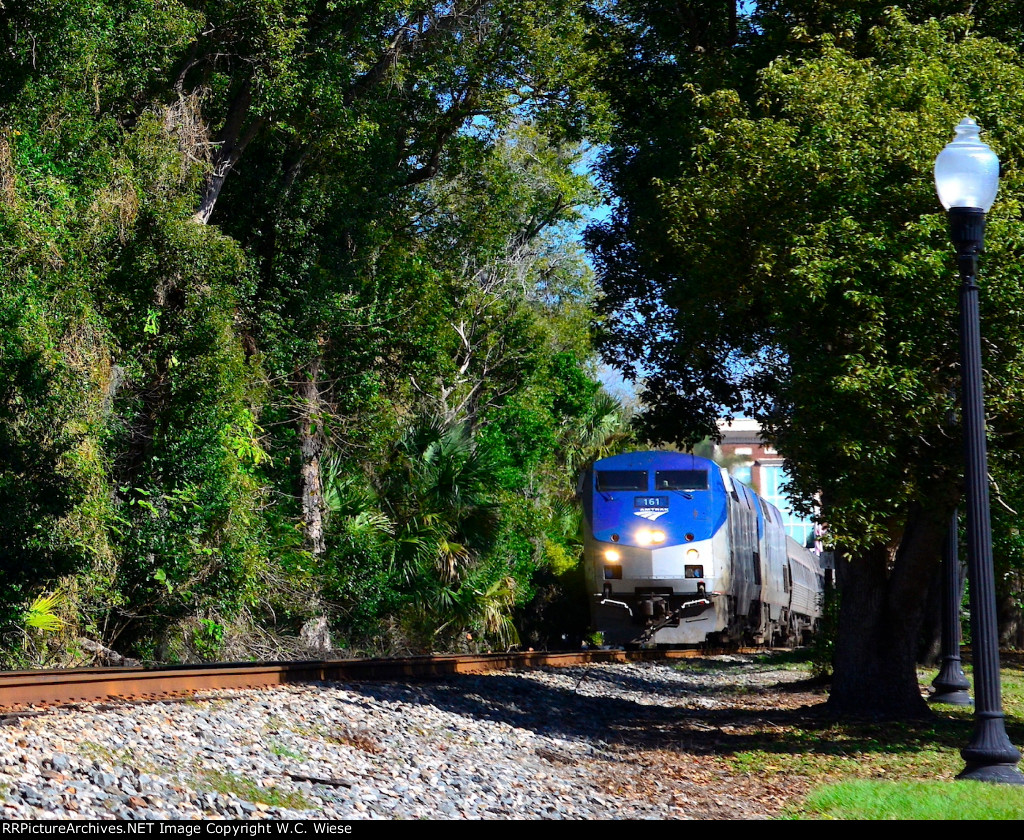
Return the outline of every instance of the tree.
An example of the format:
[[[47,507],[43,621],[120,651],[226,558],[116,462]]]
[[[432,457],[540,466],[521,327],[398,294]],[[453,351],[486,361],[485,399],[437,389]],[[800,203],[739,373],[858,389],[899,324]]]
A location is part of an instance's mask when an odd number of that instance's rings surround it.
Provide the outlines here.
[[[593,291],[591,273],[570,233],[579,216],[578,206],[594,194],[577,168],[575,147],[549,141],[534,124],[516,123],[489,145],[477,144],[472,166],[459,167],[418,188],[412,200],[416,221],[415,274],[403,267],[402,282],[414,284],[420,305],[408,305],[400,336],[388,337],[391,357],[406,353],[411,388],[391,392],[402,407],[396,425],[421,430],[385,446],[413,465],[430,457],[460,454],[456,443],[487,466],[476,492],[487,491],[496,524],[482,548],[461,555],[469,560],[453,579],[431,562],[409,562],[424,548],[434,557],[439,541],[430,535],[460,531],[459,504],[428,505],[412,488],[424,484],[425,472],[357,459],[351,447],[331,446],[346,463],[331,473],[347,472],[343,492],[331,492],[331,502],[343,515],[331,514],[326,532],[331,595],[365,627],[365,613],[375,611],[418,637],[418,644],[458,639],[458,631],[508,644],[508,610],[532,598],[535,572],[557,558],[562,566],[573,565],[579,556],[567,540],[561,508],[569,505],[574,485],[570,462],[585,445],[597,385],[592,378],[587,328]],[[416,516],[396,516],[394,505],[402,489]],[[378,488],[377,500],[363,497],[358,488],[368,485]],[[445,625],[445,633],[432,638],[423,627]],[[415,588],[397,570],[415,570]],[[424,430],[439,430],[436,448]],[[431,443],[430,447],[410,446],[410,440]],[[433,607],[424,610],[412,593]]]
[[[582,257],[562,241],[589,189],[573,166],[588,116],[582,106],[593,56],[581,47],[588,25],[575,3],[260,0],[250,3],[10,0],[0,16],[0,307],[26,305],[0,352],[0,367],[10,361],[10,411],[0,417],[0,438],[25,446],[49,481],[12,481],[11,509],[35,538],[40,582],[61,581],[81,630],[150,655],[197,625],[210,631],[193,653],[212,655],[233,620],[242,629],[255,617],[290,628],[327,608],[318,559],[344,538],[326,530],[320,466],[327,452],[374,487],[393,470],[388,458],[408,430],[445,414],[450,428],[465,423],[471,447],[491,446],[480,431],[519,412],[536,420],[536,441],[557,437],[579,406],[568,392],[591,373],[585,314],[593,287]],[[498,630],[512,601],[525,599],[545,524],[529,491],[543,497],[553,464],[531,451],[523,481],[497,504],[531,512],[514,563],[492,548],[477,553],[461,613]],[[459,525],[456,510],[438,533]]]
[[[567,49],[581,38],[582,22],[571,3],[529,4],[484,0],[451,3],[347,2],[341,6],[298,0],[288,3],[264,2],[239,15],[233,5],[197,3],[206,21],[183,62],[173,89],[200,97],[204,121],[213,127],[211,166],[197,202],[196,221],[217,223],[239,240],[249,242],[259,280],[253,301],[258,344],[274,347],[269,359],[275,374],[289,381],[297,434],[300,494],[308,544],[314,554],[323,553],[322,496],[319,465],[327,443],[326,426],[348,396],[337,385],[355,381],[364,360],[399,360],[421,348],[381,349],[379,340],[396,337],[394,329],[374,330],[385,319],[397,319],[415,298],[413,290],[426,281],[416,264],[414,237],[426,233],[411,220],[418,188],[439,176],[456,177],[462,168],[477,161],[511,120],[528,118],[556,133],[578,135],[583,114],[572,80],[582,57],[567,59]],[[349,326],[366,327],[357,343]]]
[[[74,403],[70,392],[68,371],[54,355],[46,352],[48,332],[45,322],[31,311],[29,295],[0,295],[0,536],[0,632],[7,632],[17,616],[18,607],[42,584],[53,585],[57,577],[72,570],[82,562],[80,550],[61,528],[62,521],[80,500],[83,493],[82,481],[74,464],[74,451],[78,442],[70,424]]]
[[[993,448],[1019,448],[1022,295],[1019,284],[1021,121],[1012,104],[1024,85],[1022,64],[1016,50],[972,33],[969,17],[915,23],[892,10],[862,43],[812,36],[802,58],[777,60],[759,73],[753,99],[725,86],[684,85],[680,94],[690,131],[676,169],[643,185],[654,206],[641,207],[631,192],[617,216],[591,236],[604,278],[605,352],[622,367],[644,372],[645,429],[655,436],[689,442],[708,432],[719,413],[747,411],[757,417],[786,458],[794,489],[808,499],[817,492],[837,551],[842,608],[831,705],[842,712],[924,713],[915,673],[916,643],[928,571],[939,558],[942,530],[959,495],[959,442],[943,423],[957,378],[956,283],[943,216],[934,196],[930,166],[956,123],[967,112],[977,117],[1003,161],[1002,193],[993,215],[983,283],[986,378]]]

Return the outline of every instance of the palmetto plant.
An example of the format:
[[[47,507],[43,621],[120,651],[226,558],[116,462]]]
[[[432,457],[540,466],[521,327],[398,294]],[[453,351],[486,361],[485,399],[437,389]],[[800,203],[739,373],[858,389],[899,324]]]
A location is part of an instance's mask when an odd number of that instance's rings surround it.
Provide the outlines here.
[[[50,646],[55,643],[59,648],[62,643],[58,634],[69,625],[59,613],[68,606],[66,595],[59,590],[48,595],[41,594],[19,610],[16,621],[0,623],[4,641],[4,651],[1,660],[3,667],[37,667],[48,660]]]
[[[430,571],[446,584],[459,583],[490,544],[497,526],[497,508],[493,500],[493,470],[488,458],[475,445],[468,427],[461,424],[447,426],[429,420],[411,427],[399,445],[397,462],[384,479],[379,491],[383,509],[396,526],[395,564],[409,580]]]
[[[447,631],[451,633],[469,629],[481,634],[498,647],[507,649],[519,643],[519,636],[510,614],[519,594],[519,586],[514,577],[507,575],[492,580],[488,578],[487,570],[479,570],[457,587],[441,584],[434,587],[429,604],[422,600],[417,605],[424,617],[431,617],[439,622],[434,629],[434,635],[439,636]]]
[[[49,595],[40,595],[35,598],[24,613],[23,622],[26,629],[32,629],[47,633],[54,633],[60,630],[64,625],[64,621],[56,612],[65,601],[59,592],[55,592]]]
[[[516,596],[514,581],[495,581],[479,573],[478,564],[491,548],[498,525],[498,508],[494,501],[493,471],[488,457],[477,447],[468,428],[427,419],[410,427],[395,449],[391,464],[373,484],[361,476],[342,476],[338,461],[328,461],[325,466],[324,497],[330,531],[350,537],[350,544],[374,545],[389,556],[394,586],[401,590],[400,602],[407,615],[415,612],[417,625],[431,636],[475,627],[506,647],[516,636],[508,615]]]
[[[573,427],[570,434],[566,434],[562,442],[564,463],[572,475],[576,473],[595,461],[623,451],[634,442],[630,424],[631,411],[616,398],[602,389],[594,395],[590,409]]]

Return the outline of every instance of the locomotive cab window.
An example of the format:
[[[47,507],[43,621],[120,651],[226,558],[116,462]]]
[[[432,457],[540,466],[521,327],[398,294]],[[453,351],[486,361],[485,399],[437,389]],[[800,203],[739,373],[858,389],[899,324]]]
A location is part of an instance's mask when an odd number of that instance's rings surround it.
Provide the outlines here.
[[[694,491],[699,490],[705,490],[709,489],[708,474],[707,470],[658,470],[655,476],[655,489],[660,490]]]
[[[648,490],[648,472],[641,470],[603,470],[596,473],[596,486],[599,491],[615,491]]]

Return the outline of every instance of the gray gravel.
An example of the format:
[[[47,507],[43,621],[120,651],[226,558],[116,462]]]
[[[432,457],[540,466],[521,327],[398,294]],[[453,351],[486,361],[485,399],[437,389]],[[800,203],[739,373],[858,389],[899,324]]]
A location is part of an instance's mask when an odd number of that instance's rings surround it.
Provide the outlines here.
[[[553,818],[578,819],[659,819],[685,817],[669,787],[619,742],[617,724],[627,720],[634,726],[662,718],[673,709],[715,708],[718,681],[744,679],[745,665],[727,672],[676,669],[664,664],[643,663],[551,669],[405,684],[388,683],[326,684],[220,693],[190,700],[119,705],[91,704],[9,720],[0,730],[0,818],[240,819]],[[750,671],[749,680],[764,680],[763,672]]]

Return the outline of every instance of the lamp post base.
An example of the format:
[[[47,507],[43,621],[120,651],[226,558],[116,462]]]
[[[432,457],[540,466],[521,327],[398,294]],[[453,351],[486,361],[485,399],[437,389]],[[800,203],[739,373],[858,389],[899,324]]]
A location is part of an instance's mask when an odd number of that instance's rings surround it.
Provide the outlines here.
[[[1017,769],[1016,764],[993,764],[975,765],[970,764],[955,778],[959,780],[967,780],[999,784],[1024,785],[1024,773]]]
[[[961,666],[960,656],[946,656],[943,660],[939,673],[932,682],[933,693],[928,698],[929,703],[942,703],[952,705],[965,706],[974,705],[969,693],[970,685]]]
[[[1016,766],[1020,759],[1020,754],[1010,741],[1005,731],[1003,714],[999,712],[987,712],[980,710],[975,712],[976,728],[969,744],[960,751],[967,767],[955,778],[1006,784],[1024,785],[1024,775]]]
[[[973,706],[973,700],[967,690],[960,689],[956,690],[937,692],[931,695],[927,698],[929,703],[937,703],[960,706]]]

